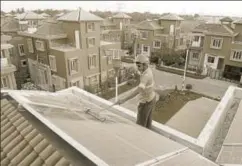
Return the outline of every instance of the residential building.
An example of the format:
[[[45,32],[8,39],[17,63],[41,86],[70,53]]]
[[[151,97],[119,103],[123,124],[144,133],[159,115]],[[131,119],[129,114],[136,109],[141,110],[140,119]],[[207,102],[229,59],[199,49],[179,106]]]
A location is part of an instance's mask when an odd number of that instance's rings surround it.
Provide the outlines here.
[[[26,12],[21,14],[18,14],[16,17],[17,20],[19,20],[19,26],[21,31],[25,31],[27,28],[29,32],[35,32],[38,27],[42,24],[42,21],[46,18],[40,14],[35,13],[31,11]]]
[[[1,43],[1,90],[4,89],[17,89],[16,82],[14,74],[15,70],[16,72],[16,67],[12,64],[11,63],[10,57],[11,57],[13,53],[12,51],[13,45],[5,43]]]
[[[203,69],[203,74],[208,74],[209,76],[211,72],[214,73],[214,71],[219,71],[218,77],[224,77],[235,80],[239,81],[241,77],[242,67],[242,40],[241,36],[242,32],[242,25],[240,21],[232,23],[232,20],[228,18],[221,19],[221,24],[202,24],[196,27],[193,31],[194,36],[192,44],[190,50],[190,54],[188,66],[193,68],[195,67]]]
[[[162,47],[162,46],[176,50],[179,50],[181,46],[185,45],[185,41],[184,43],[183,38],[181,35],[181,30],[180,26],[182,21],[184,19],[174,14],[168,14],[158,19],[152,20],[146,20],[139,23],[136,26],[140,33],[139,38],[137,44],[138,53],[147,54],[145,55],[150,56],[152,52],[160,51]]]
[[[101,39],[105,41],[108,41],[121,42],[123,46],[124,39],[125,40],[123,36],[124,36],[124,31],[128,29],[131,21],[131,17],[124,13],[121,12],[111,17],[109,17],[103,20],[103,21],[101,24]]]
[[[59,90],[69,87],[74,86],[81,88],[92,85],[99,85],[102,77],[102,73],[112,68],[112,65],[105,66],[101,64],[107,62],[107,57],[102,57],[105,55],[100,51],[103,49],[108,49],[113,48],[120,49],[120,43],[114,44],[100,42],[100,24],[103,19],[80,8],[79,9],[68,13],[58,18],[57,21],[47,21],[33,33],[29,33],[28,31],[21,31],[17,33],[21,36],[24,37],[25,41],[24,43],[27,47],[28,62],[29,70],[31,78],[37,85],[43,89],[52,91]]]

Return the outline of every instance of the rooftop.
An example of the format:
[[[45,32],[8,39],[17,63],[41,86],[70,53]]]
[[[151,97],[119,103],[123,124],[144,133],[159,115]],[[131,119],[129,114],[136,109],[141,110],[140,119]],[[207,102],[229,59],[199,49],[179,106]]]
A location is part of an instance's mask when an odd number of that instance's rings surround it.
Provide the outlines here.
[[[140,29],[153,30],[162,29],[164,28],[160,26],[156,21],[150,20],[146,20],[144,21],[143,21],[137,24],[136,27]]]
[[[201,24],[197,26],[193,29],[193,32],[197,32],[210,33],[218,33],[222,35],[228,35],[230,36],[234,34],[233,30],[229,27],[227,25],[219,24],[203,24],[205,23]]]
[[[112,18],[123,18],[129,19],[133,18],[128,15],[122,12],[119,13],[115,14],[117,15],[112,16]]]
[[[57,20],[64,21],[72,21],[76,22],[85,21],[100,21],[104,20],[102,18],[95,15],[82,9],[82,8],[77,9],[79,10],[72,11],[59,17]]]
[[[112,103],[80,89],[75,87],[53,93],[40,91],[8,91],[7,94],[17,102],[21,104],[20,110],[20,114],[25,113],[30,114],[32,118],[31,124],[38,120],[40,125],[45,126],[49,129],[50,133],[45,133],[44,138],[53,133],[59,138],[63,139],[70,147],[70,151],[76,151],[78,155],[83,155],[90,161],[97,165],[116,165],[114,166],[149,165],[155,164],[164,165],[174,165],[182,163],[189,166],[212,165],[216,165],[198,154],[190,150],[186,147],[150,130],[139,126],[126,118],[124,114],[129,113],[118,106],[110,107]],[[10,113],[12,120],[9,125],[13,124],[16,126],[18,125],[15,119],[20,119],[25,122],[25,117],[14,116],[14,114]],[[18,146],[15,146],[12,151],[16,151]],[[66,154],[62,153],[63,158],[67,158]],[[15,156],[15,154],[11,156],[12,161]],[[60,139],[58,139],[54,142],[58,143]],[[4,146],[3,151],[8,150]],[[29,144],[22,145],[23,148]],[[43,152],[42,155],[49,156]],[[39,142],[36,137],[35,141]],[[30,149],[27,153],[31,153]],[[5,115],[2,112],[1,116]],[[1,129],[3,128],[1,122]],[[54,160],[56,164],[56,159],[52,159]]]
[[[242,19],[235,21],[234,24],[242,24]]]
[[[167,14],[159,18],[159,20],[165,20],[178,21],[183,21],[184,19],[179,16],[175,14]]]
[[[19,14],[17,15],[16,18],[22,20],[40,20],[45,18],[41,15],[31,11],[29,11],[21,14]]]
[[[242,160],[241,156],[242,152],[242,136],[241,131],[242,113],[242,100],[240,100],[240,103],[235,116],[230,127],[227,135],[223,143],[222,148],[219,155],[217,159],[217,162],[220,164],[235,164],[242,165]],[[242,95],[242,90],[241,93]]]
[[[225,17],[219,20],[222,22],[233,22],[233,20],[229,17]]]

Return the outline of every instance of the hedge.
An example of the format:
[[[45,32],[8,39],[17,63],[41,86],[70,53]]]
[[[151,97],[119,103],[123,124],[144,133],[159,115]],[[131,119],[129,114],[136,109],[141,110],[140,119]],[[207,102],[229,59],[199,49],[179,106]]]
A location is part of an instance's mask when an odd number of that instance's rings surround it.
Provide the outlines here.
[[[156,66],[156,69],[159,70],[172,73],[175,74],[182,75],[183,76],[184,75],[184,71],[174,69],[170,68],[168,68],[160,66]],[[203,75],[198,75],[190,73],[187,71],[186,74],[187,77],[190,77],[196,79],[203,79],[207,77]]]

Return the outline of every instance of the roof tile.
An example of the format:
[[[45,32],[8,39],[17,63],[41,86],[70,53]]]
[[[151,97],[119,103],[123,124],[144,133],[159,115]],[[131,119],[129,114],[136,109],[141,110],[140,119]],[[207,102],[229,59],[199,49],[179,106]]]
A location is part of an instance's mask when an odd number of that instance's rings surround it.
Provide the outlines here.
[[[128,15],[122,12],[118,13],[111,18],[125,18],[129,19],[133,18]]]
[[[14,165],[12,166],[21,165],[34,165],[32,166],[41,165],[55,165],[56,163],[60,163],[60,159],[64,163],[70,164],[48,141],[44,136],[37,131],[16,109],[10,102],[6,103],[6,99],[1,100],[1,157],[1,165]]]
[[[20,165],[26,166],[29,165],[34,161],[35,161],[35,160],[38,156],[39,155],[35,152],[31,150],[33,149],[31,149],[30,154],[22,160],[19,164]]]
[[[143,21],[136,25],[136,27],[138,27],[140,29],[154,30],[158,29],[162,29],[164,28],[160,26],[157,22],[150,20],[146,20],[144,21]]]
[[[32,162],[33,163],[29,165],[32,166],[43,165],[44,164],[44,160],[39,157],[38,157]]]
[[[56,151],[53,153],[47,158],[46,163],[48,165],[54,165],[52,166],[56,165],[56,164],[62,157],[59,152]]]
[[[175,14],[170,14],[172,13],[168,14],[167,14],[159,18],[159,20],[166,20],[177,21],[175,20],[179,21],[183,21],[184,19],[179,16]]]
[[[86,11],[81,8],[79,8],[79,10],[72,11],[58,18],[57,20],[64,21],[73,21],[77,22],[82,21],[100,21],[104,20],[102,18],[95,15]]]

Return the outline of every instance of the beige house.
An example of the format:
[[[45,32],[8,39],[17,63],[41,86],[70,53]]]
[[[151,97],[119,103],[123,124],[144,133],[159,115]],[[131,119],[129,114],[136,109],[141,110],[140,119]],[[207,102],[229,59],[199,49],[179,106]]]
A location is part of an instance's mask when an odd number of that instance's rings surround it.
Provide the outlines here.
[[[1,89],[17,89],[16,81],[15,79],[14,72],[16,71],[16,67],[12,64],[11,63],[10,59],[11,49],[14,47],[10,44],[4,43],[6,44],[1,44]]]
[[[209,74],[210,71],[219,71],[223,72],[223,76],[227,78],[236,80],[240,80],[242,69],[242,40],[241,36],[242,32],[242,25],[240,21],[232,23],[231,19],[225,18],[227,19],[221,19],[221,24],[204,24],[200,25],[194,29],[194,36],[191,48],[190,47],[189,66],[192,67],[199,67],[203,69],[203,74]]]
[[[131,17],[124,13],[120,12],[113,16],[105,19],[101,22],[101,40],[108,41],[117,42],[121,42],[122,46],[123,44],[125,39],[124,36],[124,31],[125,31],[130,28],[129,27],[131,21]]]
[[[165,44],[166,47],[177,50],[182,49],[185,47],[180,47],[185,45],[185,43],[181,34],[181,29],[180,25],[183,20],[184,19],[174,14],[168,14],[158,19],[152,20],[147,20],[143,21],[136,25],[136,26],[140,33],[139,38],[137,44],[138,53],[147,54],[145,55],[150,56],[152,52],[160,51],[161,47]]]
[[[103,75],[108,75],[108,71],[112,69],[112,65],[103,65],[108,62],[109,56],[104,56],[103,50],[116,49],[120,49],[120,43],[112,43],[102,42],[100,39],[100,24],[103,19],[80,8],[79,10],[72,11],[58,18],[58,21],[47,21],[40,27],[39,27],[35,33],[23,32],[24,31],[17,33],[26,39],[23,44],[27,46],[28,62],[31,79],[41,88],[47,90],[58,90],[73,86],[84,88],[84,86],[94,85],[98,85],[104,77]]]

